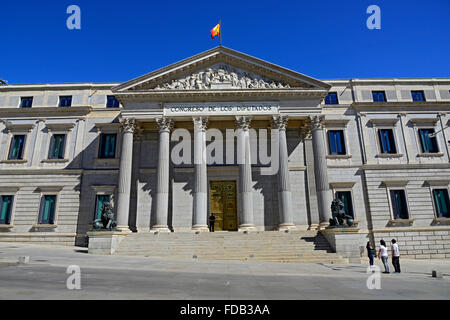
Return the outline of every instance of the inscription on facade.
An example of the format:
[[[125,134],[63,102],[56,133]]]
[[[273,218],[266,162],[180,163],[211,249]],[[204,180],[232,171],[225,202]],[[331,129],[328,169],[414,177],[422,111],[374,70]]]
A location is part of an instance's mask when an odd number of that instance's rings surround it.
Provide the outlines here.
[[[272,115],[279,113],[279,105],[275,103],[236,103],[232,104],[228,103],[220,103],[198,104],[195,103],[191,104],[164,104],[164,116],[179,116],[202,115],[259,115],[263,114]]]

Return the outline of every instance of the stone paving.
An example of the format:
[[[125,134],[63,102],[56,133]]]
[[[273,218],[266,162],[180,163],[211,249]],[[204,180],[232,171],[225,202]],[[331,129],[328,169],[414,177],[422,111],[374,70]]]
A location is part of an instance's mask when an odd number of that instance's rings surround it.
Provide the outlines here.
[[[192,259],[186,260],[115,256],[87,255],[87,248],[20,244],[16,243],[0,243],[0,299],[252,299],[427,299],[450,299],[450,260],[401,260],[402,274],[381,274],[381,290],[368,290],[366,283],[368,276],[366,259],[362,259],[363,264],[308,264],[199,260]],[[68,265],[78,265],[81,269],[81,290],[67,290],[66,281],[69,276],[66,272]],[[19,256],[30,256],[30,262],[22,264],[16,264]],[[437,270],[444,276],[439,279],[430,277],[432,270]],[[381,261],[375,263],[381,267]]]

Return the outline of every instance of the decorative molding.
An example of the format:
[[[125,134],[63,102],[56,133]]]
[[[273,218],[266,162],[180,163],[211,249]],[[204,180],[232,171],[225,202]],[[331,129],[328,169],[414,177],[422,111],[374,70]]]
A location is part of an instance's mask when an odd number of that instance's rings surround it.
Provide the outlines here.
[[[399,120],[399,118],[372,118],[374,119],[369,119],[368,122],[369,122],[373,125],[377,126],[382,125],[394,126]]]
[[[237,116],[235,122],[238,129],[241,129],[245,131],[249,130],[251,124],[251,120],[252,118],[248,116]]]
[[[410,122],[415,125],[431,125],[435,126],[438,120],[439,120],[436,116],[436,118],[410,118],[409,121]]]
[[[53,131],[58,130],[70,131],[71,129],[75,127],[75,123],[59,123],[57,124],[47,123],[46,126],[49,130]]]
[[[289,84],[280,81],[276,81],[254,74],[254,73],[234,68],[224,63],[220,63],[213,66],[198,71],[187,76],[172,80],[172,81],[163,83],[150,88],[156,90],[194,90],[217,89],[229,88],[252,89],[281,89],[290,88]]]
[[[173,121],[171,118],[165,117],[160,117],[155,119],[159,129],[159,131],[171,131],[173,127]]]
[[[407,185],[409,181],[407,180],[386,180],[382,181],[382,183],[383,185],[391,187],[392,186],[405,186]]]
[[[316,115],[311,117],[310,118],[310,122],[311,130],[322,129],[323,129],[324,122],[325,116],[323,115]]]
[[[450,184],[450,180],[427,180],[424,182],[430,186],[447,186]]]
[[[331,189],[338,188],[351,188],[357,183],[353,181],[348,181],[350,182],[330,182],[329,184]]]
[[[197,130],[202,131],[206,131],[208,123],[208,117],[193,117],[194,128]]]
[[[10,131],[26,131],[30,132],[35,126],[35,124],[34,123],[26,124],[20,124],[14,123],[10,121],[6,121],[5,123],[5,127]]]
[[[120,127],[123,133],[134,133],[136,130],[136,122],[134,118],[121,118],[120,121]]]
[[[324,126],[333,126],[346,127],[348,124],[350,120],[351,119],[326,119],[326,118],[322,121]]]
[[[272,128],[282,130],[286,130],[286,129],[288,122],[288,116],[286,115],[278,115],[280,116],[276,116],[272,117],[271,122]]]

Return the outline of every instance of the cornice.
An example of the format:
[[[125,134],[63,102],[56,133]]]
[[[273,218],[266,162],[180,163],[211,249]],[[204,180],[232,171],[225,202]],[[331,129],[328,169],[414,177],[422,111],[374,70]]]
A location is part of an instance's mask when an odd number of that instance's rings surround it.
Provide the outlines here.
[[[153,84],[170,81],[179,76],[183,76],[189,74],[194,70],[198,70],[212,65],[218,63],[225,63],[231,66],[244,69],[265,76],[274,80],[282,80],[294,87],[305,87],[329,89],[331,85],[305,75],[248,55],[225,47],[219,46],[175,63],[124,83],[112,89],[114,93],[126,91],[138,90],[151,83]]]
[[[375,108],[377,109],[384,108],[405,108],[421,109],[425,108],[436,107],[438,111],[443,107],[450,107],[450,101],[429,101],[425,102],[355,102],[350,105],[354,108],[357,109]]]
[[[67,116],[74,116],[85,115],[91,112],[93,108],[89,106],[82,106],[78,107],[77,106],[73,107],[64,108],[58,107],[43,107],[21,108],[16,107],[12,108],[0,108],[0,117],[20,117],[25,118],[29,115],[31,117],[35,118],[38,116],[45,117],[50,115]]]
[[[211,90],[170,90],[134,91],[120,92],[116,93],[116,98],[121,99],[145,100],[148,98],[162,99],[173,98],[185,98],[193,97],[197,98],[216,97],[272,97],[283,97],[310,96],[321,98],[327,94],[327,91],[322,89],[299,89],[293,88],[291,89],[247,89],[237,90],[233,89]]]

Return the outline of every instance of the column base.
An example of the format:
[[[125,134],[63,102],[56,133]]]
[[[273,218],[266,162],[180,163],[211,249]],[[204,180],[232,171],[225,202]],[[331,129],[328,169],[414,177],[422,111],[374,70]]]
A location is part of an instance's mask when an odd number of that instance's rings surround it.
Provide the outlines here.
[[[317,230],[323,230],[329,226],[329,222],[321,222],[319,225]]]
[[[121,231],[119,232],[128,233],[132,233],[132,232],[129,228],[129,226],[117,226],[116,229],[117,230]]]
[[[208,226],[204,225],[194,225],[191,230],[194,232],[198,231],[201,232],[209,232],[209,230]]]
[[[165,232],[169,233],[172,231],[167,227],[169,226],[159,225],[155,225],[151,227],[150,232]]]
[[[277,229],[279,231],[284,231],[295,230],[297,229],[295,225],[293,224],[280,224]]]
[[[312,224],[306,229],[309,230],[319,230],[319,224]]]
[[[257,228],[252,224],[242,224],[244,225],[239,225],[238,228],[238,232],[253,232],[257,231]]]

